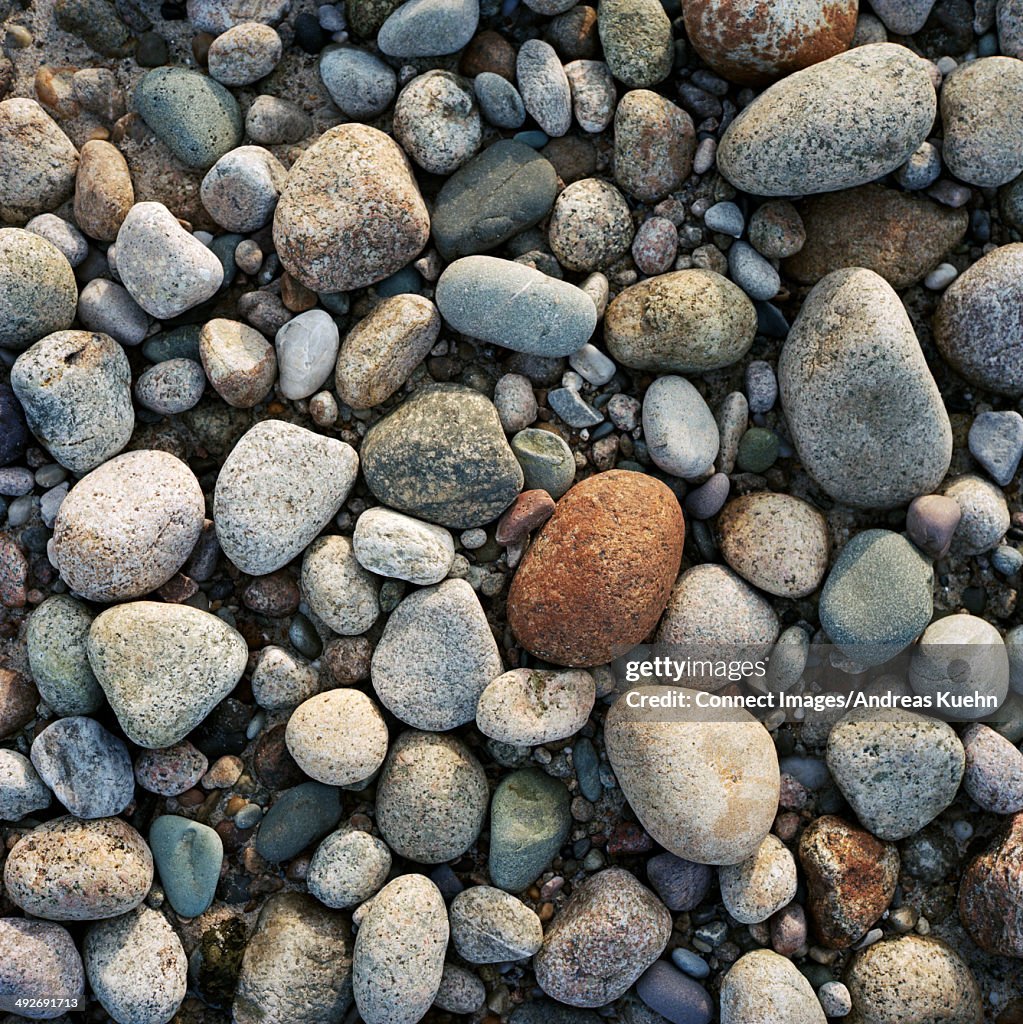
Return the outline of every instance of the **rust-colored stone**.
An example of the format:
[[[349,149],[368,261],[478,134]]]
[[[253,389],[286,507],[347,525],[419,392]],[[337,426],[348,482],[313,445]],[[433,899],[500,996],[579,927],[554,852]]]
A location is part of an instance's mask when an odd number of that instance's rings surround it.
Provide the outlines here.
[[[989,849],[975,858],[965,870],[959,894],[959,915],[965,928],[978,946],[990,954],[1023,958],[1023,811],[1012,816]]]
[[[516,50],[501,34],[491,30],[481,31],[472,39],[463,52],[459,67],[461,74],[470,79],[483,72],[490,72],[500,75],[514,84],[516,80]]]
[[[0,668],[0,739],[10,737],[33,719],[39,696],[34,685],[20,673],[7,668]]]
[[[549,493],[541,488],[522,492],[500,518],[495,533],[497,543],[506,545],[520,539],[546,522],[554,512],[556,506]]]
[[[134,190],[128,166],[120,151],[111,143],[95,140],[86,143],[82,148],[75,189],[74,204],[75,221],[84,233],[102,241],[114,241],[121,225],[134,202]]]
[[[899,856],[894,845],[877,839],[865,830],[851,825],[838,817],[826,815],[817,819],[804,831],[799,844],[799,857],[807,880],[809,909],[820,942],[829,948],[842,949],[852,946],[887,909],[894,894],[899,872]]]
[[[664,609],[681,562],[684,528],[678,501],[668,487],[650,476],[630,471],[613,470],[588,478],[567,492],[525,556],[514,577],[508,599],[508,621],[520,644],[533,654],[552,663],[576,667],[594,666],[609,662],[642,641],[655,626]]]
[[[969,215],[965,208],[953,209],[924,198],[876,185],[865,186],[811,197],[796,205],[805,227],[807,241],[800,251],[783,262],[783,273],[801,284],[813,284],[836,269],[860,267],[875,271],[898,291],[919,283],[964,236],[968,227]]]

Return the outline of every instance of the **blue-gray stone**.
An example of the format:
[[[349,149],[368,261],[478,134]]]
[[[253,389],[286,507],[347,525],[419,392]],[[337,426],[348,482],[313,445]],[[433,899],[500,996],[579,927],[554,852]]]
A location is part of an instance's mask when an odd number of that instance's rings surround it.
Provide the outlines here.
[[[701,979],[708,977],[710,972],[710,968],[706,961],[696,953],[683,947],[678,947],[672,951],[671,958],[677,967],[692,978]]]
[[[598,755],[592,741],[584,737],[573,746],[573,763],[580,791],[585,798],[591,802],[596,802],[601,796],[603,792],[599,770],[600,764]]]
[[[984,411],[975,418],[969,432],[968,443],[970,453],[995,482],[1004,488],[1012,481],[1023,455],[1023,417],[1017,411]]]
[[[519,142],[538,150],[543,148],[550,141],[550,137],[542,131],[536,129],[532,130],[520,131],[513,136],[514,141]]]
[[[216,255],[224,270],[222,289],[228,287],[233,283],[237,273],[237,266],[234,253],[239,243],[244,240],[245,236],[237,233],[227,233],[215,237],[209,244],[210,250]]]
[[[717,472],[704,483],[687,494],[685,498],[684,506],[685,510],[689,515],[698,520],[710,519],[720,511],[728,497],[730,486],[730,479],[726,473]]]
[[[223,846],[219,834],[207,825],[176,815],[163,815],[154,822],[150,830],[149,841],[155,865],[168,900],[175,911],[183,917],[193,918],[203,913],[211,904],[214,898],[223,860]]]
[[[756,302],[755,306],[757,314],[757,332],[771,338],[785,338],[790,328],[790,324],[779,308],[768,302]]]
[[[636,982],[636,992],[647,1006],[673,1024],[708,1024],[714,1014],[714,1005],[706,989],[696,980],[680,971],[666,961],[658,960]]]
[[[189,324],[163,331],[146,340],[142,346],[142,354],[149,361],[154,364],[177,358],[184,358],[200,361],[200,348],[199,339],[202,328],[202,324]]]
[[[481,72],[474,80],[474,89],[482,114],[488,122],[496,127],[506,129],[516,129],[521,127],[525,120],[526,113],[523,101],[518,91],[513,84],[502,76],[492,72]]]
[[[714,880],[714,872],[711,867],[686,860],[666,852],[652,857],[647,863],[647,876],[650,885],[669,909],[674,912],[693,910],[705,898]]]
[[[236,99],[223,85],[201,73],[181,67],[164,66],[149,71],[141,78],[134,94],[134,107],[148,126],[176,157],[189,167],[208,168],[226,153],[240,145],[243,134],[242,116]]]
[[[335,828],[342,815],[340,789],[315,782],[307,782],[282,792],[264,817],[256,836],[255,847],[257,852],[267,860],[275,863],[291,859],[312,843],[322,838]]]
[[[403,268],[382,281],[373,286],[379,298],[387,298],[402,294],[419,294],[422,287],[422,277],[416,269],[410,265]]]
[[[576,472],[575,460],[571,449],[563,438],[551,431],[534,428],[527,428],[514,435],[511,442],[511,448],[524,473],[525,490],[540,489],[545,490],[557,501],[573,484]]]
[[[736,204],[728,201],[716,203],[705,211],[704,223],[712,231],[728,235],[737,239],[741,237],[745,224],[742,212]]]
[[[586,402],[576,389],[564,387],[547,392],[548,406],[568,425],[576,429],[580,429],[593,426],[603,421],[603,415]]]
[[[381,115],[390,105],[398,88],[395,71],[374,54],[349,46],[330,46],[321,54],[319,70],[321,78],[335,104],[352,120],[369,121]]]
[[[990,556],[992,565],[996,571],[1006,576],[1012,576],[1019,572],[1023,565],[1023,553],[1016,548],[1006,545],[1000,545],[992,551]]]
[[[772,299],[779,292],[781,283],[778,272],[771,263],[746,242],[737,241],[729,248],[728,255],[729,271],[732,279],[751,299],[764,301]]]
[[[479,21],[479,0],[409,0],[400,6],[386,19],[377,36],[377,46],[387,56],[401,58],[440,56],[457,52],[473,38]]]

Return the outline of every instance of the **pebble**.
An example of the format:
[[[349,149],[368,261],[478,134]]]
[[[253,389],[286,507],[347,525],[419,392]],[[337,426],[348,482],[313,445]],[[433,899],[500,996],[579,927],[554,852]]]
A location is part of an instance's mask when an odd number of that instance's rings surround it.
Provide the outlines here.
[[[205,912],[212,904],[220,877],[223,858],[223,843],[217,831],[205,824],[172,814],[163,814],[151,825],[149,841],[156,867],[168,901],[176,913],[186,918],[194,918]]]
[[[526,489],[545,489],[555,500],[561,497],[571,486],[575,478],[576,468],[571,449],[560,435],[548,430],[530,428],[518,432],[511,440],[511,448],[523,471]]]
[[[339,398],[356,410],[367,409],[385,402],[404,384],[415,368],[429,353],[438,338],[441,324],[439,313],[433,303],[419,295],[403,294],[386,298],[347,334],[336,362],[335,382]]]
[[[750,298],[763,301],[771,299],[780,291],[781,283],[777,270],[748,243],[737,240],[728,250],[728,266],[731,277]]]
[[[31,746],[31,761],[39,776],[67,809],[78,818],[90,819],[116,816],[126,809],[134,797],[134,783],[131,761],[124,743],[92,718],[73,716],[60,719],[38,733]]]
[[[14,1003],[18,1000],[44,1000],[57,990],[66,1000],[83,996],[85,979],[82,961],[71,935],[62,926],[48,922],[4,916],[0,921],[0,984],[6,1002]],[[19,1015],[29,1019],[52,1019],[62,1015],[61,1009],[41,1003],[37,1006],[24,1005]]]
[[[626,194],[646,203],[654,203],[677,189],[690,173],[696,148],[695,127],[688,113],[658,94],[646,89],[634,89],[623,96],[615,112],[613,170],[615,181]],[[632,3],[637,0],[616,0],[616,5]],[[608,58],[616,77],[622,78]]]
[[[203,206],[218,225],[230,232],[247,233],[256,231],[270,222],[287,176],[287,170],[273,154],[258,146],[240,146],[220,157],[203,178],[200,191]]]
[[[636,985],[636,992],[650,1010],[673,1024],[708,1024],[714,1015],[713,1004],[710,996],[702,985],[664,961],[660,960],[654,962],[640,978]]]
[[[544,356],[564,356],[576,351],[588,341],[596,326],[596,309],[587,294],[573,285],[552,278],[531,267],[490,256],[475,255],[458,259],[447,267],[437,284],[436,301],[442,316],[456,331],[515,351]]]
[[[1022,337],[1023,291],[1020,282],[1023,271],[1023,244],[1015,243],[994,249],[970,266],[943,293],[933,320],[934,340],[941,354],[954,370],[972,383],[1000,394],[1017,396],[1023,393],[1023,359],[1019,342]]]
[[[287,722],[286,743],[289,751],[301,769],[313,780],[334,786],[346,786],[370,778],[380,768],[387,752],[388,734],[382,715],[374,702],[359,690],[340,688],[320,693],[308,699],[295,710]]]
[[[846,717],[833,728],[828,740],[827,763],[834,780],[864,826],[879,838],[891,841],[902,839],[919,831],[945,809],[954,798],[964,771],[965,757],[962,745],[951,728],[944,722],[908,711],[891,709],[858,713],[856,717]]]
[[[708,977],[710,972],[709,965],[701,956],[683,947],[679,947],[671,951],[671,959],[678,968],[691,977],[701,979]]]
[[[240,634],[218,617],[188,605],[139,601],[113,606],[97,616],[89,632],[88,651],[91,666],[127,738],[139,746],[157,750],[177,743],[202,722],[239,681],[247,663],[247,648]]]
[[[190,359],[171,359],[152,366],[141,374],[135,385],[135,395],[140,405],[161,415],[173,416],[194,408],[202,397],[206,381],[206,375],[200,363]]]
[[[319,672],[301,657],[275,645],[268,645],[262,649],[251,679],[253,697],[258,705],[267,710],[281,710],[295,707],[320,691]],[[333,538],[321,538],[326,542]]]
[[[346,538],[339,536],[320,537],[307,548],[302,567],[302,591],[311,610],[329,627],[344,636],[359,635],[367,631],[378,618],[380,610],[378,598],[379,582],[359,564],[351,542]]]
[[[915,499],[911,502],[907,513],[906,524],[907,535],[918,547],[933,559],[943,558],[950,549],[953,537],[962,515],[961,509],[955,499],[941,495],[926,495]]]
[[[463,529],[484,525],[498,516],[522,489],[523,473],[509,447],[493,403],[477,392],[459,385],[439,385],[418,391],[370,429],[361,447],[362,468],[369,488],[378,500],[400,511],[452,528]]]
[[[495,385],[494,401],[502,426],[506,433],[514,433],[527,427],[537,419],[538,406],[530,380],[521,374],[508,373],[499,378]]]
[[[754,1021],[784,1021],[788,1024],[826,1024],[825,1015],[810,983],[789,959],[766,949],[756,949],[740,957],[723,977],[720,996],[720,1024],[743,1024]]]
[[[259,331],[239,321],[217,318],[209,321],[203,326],[199,335],[199,356],[210,383],[227,404],[237,408],[249,408],[261,402],[269,392],[277,375],[277,358],[274,349]]]
[[[857,21],[857,4],[848,0],[808,5],[786,2],[766,10],[747,0],[698,0],[684,9],[686,34],[698,54],[716,71],[732,82],[759,85],[811,66],[848,48],[853,39]]]
[[[941,119],[944,131],[941,157],[953,175],[971,185],[991,187],[1007,184],[1023,172],[1023,130],[1007,113],[1023,104],[1023,62],[1009,56],[988,56],[961,65],[945,78],[941,91]]]
[[[342,916],[324,908],[312,897],[297,891],[271,894],[261,908],[255,929],[245,948],[231,1012],[236,1024],[283,1024],[287,1021],[313,1021],[334,1022],[343,1020],[352,1003],[352,975],[353,946],[349,924]],[[228,984],[227,999],[231,997],[232,987]]]
[[[925,287],[936,292],[942,291],[955,280],[958,275],[958,270],[952,265],[948,263],[941,263],[932,271],[926,275],[923,282]]]
[[[605,722],[605,741],[608,757],[626,797],[646,831],[668,851],[684,859],[713,864],[735,864],[751,856],[771,829],[777,807],[780,778],[777,759],[769,734],[747,711],[731,708],[711,710],[694,706],[683,715],[667,716],[662,712],[632,708],[621,698],[612,707]],[[721,776],[716,766],[726,762],[731,768],[726,778]]]
[[[140,835],[129,825],[117,817],[83,821],[69,815],[56,818],[39,825],[19,839],[7,856],[3,879],[7,897],[32,916],[54,921],[93,920],[117,917],[137,908],[149,891],[153,877],[153,862],[149,849]]]
[[[786,200],[773,200],[764,203],[755,210],[749,221],[749,242],[762,255],[770,259],[795,256],[803,247],[807,239],[807,230],[799,213],[794,205]]]
[[[675,226],[668,218],[652,217],[641,225],[636,234],[632,247],[633,258],[639,270],[646,274],[657,275],[667,272],[674,265],[678,248],[678,234]]]
[[[471,971],[452,963],[445,963],[440,986],[433,1004],[437,1008],[458,1014],[474,1013],[482,1008],[486,999],[486,989],[484,983]]]
[[[484,119],[495,127],[511,130],[521,128],[525,121],[526,111],[521,95],[512,83],[500,75],[486,70],[477,75],[473,81],[475,95]]]
[[[845,269],[828,274],[809,294],[786,340],[777,366],[782,405],[795,446],[804,467],[823,489],[840,503],[866,508],[890,508],[936,489],[949,467],[952,444],[951,429],[941,396],[928,368],[909,319],[896,293],[881,277],[866,269]]]
[[[111,601],[140,596],[166,583],[183,564],[198,540],[204,517],[204,500],[199,484],[186,465],[165,452],[137,450],[111,459],[77,483],[62,503],[56,521],[53,542],[57,569],[74,591],[92,601]]]
[[[479,762],[462,741],[450,735],[411,730],[400,734],[391,746],[377,783],[376,821],[382,837],[393,851],[403,857],[420,863],[437,864],[458,858],[474,844],[481,831],[489,796],[485,775]]]
[[[454,558],[454,542],[449,532],[443,528],[382,508],[366,510],[358,519],[353,537],[353,545],[356,557],[364,568],[378,575],[400,579],[422,586],[440,582],[448,573]]]
[[[688,479],[700,478],[713,466],[719,447],[718,427],[713,415],[700,393],[687,379],[676,376],[664,376],[656,379],[647,390],[643,400],[643,431],[651,458],[658,467],[667,473]]]
[[[440,987],[444,968],[444,958],[450,932],[445,905],[437,886],[422,874],[407,874],[393,880],[376,895],[361,923],[356,937],[353,968],[354,998],[364,1024],[414,1024],[422,1018],[434,1001]]]
[[[29,759],[14,750],[0,748],[0,818],[7,822],[16,822],[34,812],[47,809],[51,803],[51,793],[45,782],[39,776]],[[0,985],[4,975],[0,970]]]
[[[667,907],[674,912],[693,910],[701,903],[709,891],[714,879],[713,869],[703,864],[695,863],[666,852],[655,855],[647,861],[647,876],[650,884]],[[676,953],[681,951],[675,950],[672,954],[677,963]]]
[[[271,26],[256,22],[246,22],[234,26],[216,37],[210,45],[208,52],[208,70],[211,77],[224,86],[244,86],[253,84],[269,75],[281,60],[283,49],[281,38]]]
[[[278,793],[272,805],[260,824],[255,843],[256,852],[269,861],[277,863],[290,860],[307,847],[319,840],[335,829],[342,815],[340,792],[337,788],[313,781],[301,783]]]
[[[581,429],[594,426],[603,421],[603,415],[583,399],[576,389],[566,387],[549,391],[547,396],[549,408],[564,422],[573,429]]]
[[[222,84],[199,72],[181,67],[165,66],[148,71],[139,81],[134,94],[134,107],[150,129],[181,163],[193,168],[209,168],[220,158],[241,144],[243,132],[242,116],[236,99]]]
[[[1017,0],[999,0],[996,12],[997,31],[1001,52],[1007,56],[1023,60],[1023,12],[1020,8]]]
[[[795,897],[797,880],[795,861],[788,849],[774,835],[768,835],[750,857],[737,864],[720,867],[718,873],[722,899],[730,915],[742,924],[755,924],[765,921]]]
[[[88,283],[80,292],[77,316],[82,325],[92,332],[106,334],[124,346],[132,347],[137,345],[145,338],[150,326],[149,316],[135,301],[127,290],[120,284],[101,278],[96,278]]]
[[[333,318],[323,310],[313,309],[302,313],[289,321],[278,331],[275,340],[280,389],[282,395],[290,401],[306,398],[318,391],[334,371],[339,345],[339,333]]]
[[[346,826],[324,838],[317,848],[310,862],[306,880],[309,892],[328,907],[342,909],[355,906],[371,898],[384,886],[392,864],[391,854],[385,843],[366,832]]]
[[[912,191],[927,189],[935,183],[941,174],[942,166],[940,150],[930,142],[925,141],[911,154],[906,163],[894,172],[895,180],[906,189]]]
[[[0,670],[0,739],[12,736],[35,717],[38,700],[38,694],[34,685],[20,673],[5,668]]]
[[[569,131],[572,119],[572,95],[566,70],[553,47],[548,43],[538,39],[529,39],[520,46],[516,60],[516,77],[519,91],[526,111],[549,137],[561,137]]]
[[[601,133],[610,123],[614,115],[616,94],[613,78],[608,67],[603,61],[589,60],[575,60],[565,65],[564,72],[567,77],[571,92],[573,112],[577,123],[586,133]]]
[[[557,199],[549,222],[548,237],[551,248],[560,263],[569,270],[585,272],[599,269],[617,261],[631,246],[634,234],[630,210],[623,196],[612,184],[597,178],[587,178],[568,185]]]
[[[660,82],[670,74],[674,54],[671,24],[666,13],[657,0],[609,0],[598,7],[597,27],[606,60],[614,76],[631,89],[644,89]]]
[[[229,453],[217,478],[213,507],[217,538],[226,556],[235,566],[251,575],[263,575],[282,567],[303,551],[337,513],[350,492],[358,472],[358,457],[350,445],[280,420],[264,420],[248,430]]]
[[[306,287],[318,292],[345,292],[381,281],[406,265],[420,253],[429,238],[429,216],[404,154],[395,141],[376,129],[360,124],[342,124],[328,130],[292,166],[274,217],[274,237],[277,253],[285,269]],[[420,0],[411,0],[401,10],[420,4]]]
[[[449,910],[452,943],[461,957],[473,964],[500,963],[519,960],[533,956],[541,947],[543,940],[543,929],[539,917],[517,898],[500,889],[483,885],[477,885],[464,890],[453,899]]]
[[[11,388],[6,384],[0,384],[0,466],[5,466],[21,458],[28,443],[29,435],[22,406]]]
[[[876,1024],[899,1024],[907,1020],[939,1019],[950,1024],[975,1024],[983,1019],[982,999],[972,972],[960,956],[947,944],[933,938],[910,934],[875,943],[857,954],[846,971],[845,980],[857,1018]]]
[[[519,746],[533,746],[571,737],[584,726],[595,701],[595,681],[588,672],[578,670],[562,672],[519,668],[505,673],[490,682],[480,697],[476,712],[477,726],[483,734],[503,743]]]
[[[478,151],[482,137],[482,126],[471,83],[447,71],[431,70],[412,79],[401,91],[396,102],[393,119],[395,138],[407,155],[428,173],[448,175],[455,171]]]
[[[984,478],[974,474],[966,474],[952,479],[942,489],[943,495],[956,501],[959,507],[961,516],[952,539],[952,549],[961,556],[967,557],[987,552],[999,544],[1010,526],[1009,510],[1003,491]]]
[[[663,951],[671,932],[671,917],[664,905],[628,871],[616,867],[591,875],[572,895],[545,934],[542,947],[534,958],[533,966],[537,982],[544,992],[561,1002],[575,1007],[599,1007],[615,1000],[626,992]]]
[[[1023,754],[1003,736],[984,724],[976,723],[967,726],[961,737],[965,752],[966,762],[963,785],[970,798],[985,811],[1006,815],[1023,811]]]
[[[321,54],[319,65],[320,76],[333,101],[346,116],[355,120],[372,120],[379,116],[391,105],[397,90],[397,78],[394,71],[376,55],[352,46],[329,46]]]
[[[36,216],[26,224],[26,230],[38,235],[48,241],[61,251],[72,267],[77,267],[83,262],[88,254],[88,241],[75,225],[53,214],[46,213]]]
[[[798,253],[785,261],[784,272],[800,283],[813,284],[833,271],[846,267],[862,267],[881,275],[894,289],[901,290],[921,282],[946,254],[962,241],[967,230],[969,219],[966,209],[953,209],[925,198],[875,185],[867,185],[859,188],[807,198],[798,204],[799,215],[805,227],[807,240]]]
[[[912,653],[908,681],[914,693],[929,697],[934,707],[939,693],[976,693],[994,698],[1000,707],[1008,692],[1010,674],[1008,654],[998,630],[985,620],[966,612],[938,618],[926,629]],[[949,709],[941,717],[951,720],[976,717],[970,713],[958,714]]]
[[[382,704],[402,721],[417,728],[444,731],[474,720],[477,704],[488,684],[502,673],[501,657],[482,608],[473,588],[463,579],[449,579],[437,586],[414,592],[405,597],[390,615],[372,659],[372,684]]]
[[[861,940],[873,924],[879,920],[891,903],[898,881],[900,861],[896,849],[892,844],[879,841],[867,832],[833,816],[823,815],[813,821],[800,837],[799,856],[808,885],[808,906],[813,919],[818,940],[828,949],[846,949]]]
[[[735,203],[728,201],[722,201],[711,206],[704,212],[704,222],[707,228],[715,232],[731,236],[736,239],[741,238],[745,225],[745,219],[741,210]]]
[[[721,139],[717,153],[718,169],[735,187],[758,195],[783,196],[835,191],[871,182],[903,164],[930,132],[938,105],[927,64],[905,47],[887,43],[866,45],[837,55],[784,78],[763,92],[731,123]],[[866,107],[873,112],[868,120],[861,115]]]
[[[182,227],[166,207],[157,202],[142,202],[132,206],[117,233],[117,273],[133,300],[149,314],[159,319],[171,319],[211,298],[222,285],[224,274],[223,267],[216,255]]]
[[[207,757],[186,740],[178,744],[159,750],[143,750],[136,759],[134,769],[135,779],[143,789],[161,796],[177,796],[196,786],[209,767]]]
[[[88,632],[92,622],[92,614],[84,604],[69,596],[57,594],[40,604],[29,618],[26,635],[27,651],[32,677],[43,699],[59,715],[79,715],[93,713],[102,705],[103,695],[88,662],[86,647]]]
[[[69,138],[34,99],[10,98],[0,102],[0,220],[5,224],[22,225],[37,215],[53,211],[72,195],[80,156]]]
[[[312,130],[312,119],[303,110],[290,100],[261,94],[254,99],[245,116],[245,133],[252,142],[261,145],[294,144],[306,138]]]
[[[590,478],[576,486],[562,500],[516,571],[508,597],[508,622],[518,641],[531,653],[555,664],[583,667],[604,664],[641,641],[661,616],[680,563],[684,528],[677,500],[663,484],[642,474],[613,470]],[[636,509],[643,508],[643,528],[639,531]],[[593,551],[603,552],[599,561],[590,557]],[[619,582],[627,576],[631,582],[627,589]]]
[[[478,0],[408,0],[387,17],[379,31],[376,42],[382,53],[390,57],[407,58],[440,56],[460,51],[475,36],[480,13]]]
[[[21,351],[53,332],[63,332],[70,327],[75,315],[77,289],[73,271],[64,254],[48,240],[30,231],[14,228],[0,228],[0,347]]]

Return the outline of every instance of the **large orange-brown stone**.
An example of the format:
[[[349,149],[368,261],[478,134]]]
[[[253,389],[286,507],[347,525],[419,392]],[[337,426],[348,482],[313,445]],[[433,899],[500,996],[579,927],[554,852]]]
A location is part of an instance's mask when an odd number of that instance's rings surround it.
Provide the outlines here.
[[[1008,819],[1001,832],[989,848],[970,863],[963,877],[959,895],[959,916],[969,935],[979,947],[990,954],[1023,958],[1023,811]]]
[[[652,477],[636,472],[614,470],[590,477],[567,492],[525,556],[513,580],[508,601],[508,620],[517,639],[530,653],[551,663],[584,668],[607,663],[641,642],[654,627],[664,610],[681,561],[685,528],[678,502],[671,489]]]

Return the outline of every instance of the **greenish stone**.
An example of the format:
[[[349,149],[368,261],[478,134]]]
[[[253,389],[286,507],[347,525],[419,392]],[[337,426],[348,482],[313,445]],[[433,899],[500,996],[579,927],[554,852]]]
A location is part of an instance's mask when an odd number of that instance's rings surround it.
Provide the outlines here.
[[[268,861],[277,863],[291,859],[308,846],[334,829],[343,814],[339,789],[316,782],[308,782],[282,792],[265,816],[256,835],[255,846],[257,852]]]
[[[402,294],[419,294],[422,286],[422,278],[418,271],[412,266],[406,266],[374,286],[374,289],[379,297],[386,298]]]
[[[740,471],[752,473],[763,473],[773,465],[778,458],[780,447],[779,438],[772,431],[757,427],[752,427],[746,431],[740,440],[737,453],[737,466]]]
[[[550,431],[533,428],[526,428],[515,435],[511,441],[511,448],[522,469],[525,480],[525,489],[544,489],[557,501],[573,484],[576,471],[575,459],[567,443],[558,435]]]
[[[570,795],[563,783],[534,768],[527,768],[510,773],[500,784],[494,794],[491,807],[491,841],[489,859],[489,873],[493,884],[510,892],[522,892],[547,868],[558,853],[571,828]]]
[[[87,652],[87,640],[93,617],[86,604],[66,595],[55,595],[42,603],[30,617],[26,634],[28,658],[32,676],[43,699],[59,716],[88,715],[104,705],[104,696],[90,665]]]
[[[293,616],[289,629],[289,640],[299,653],[310,659],[317,659],[322,652],[322,641],[312,622],[305,616],[300,613]]]
[[[237,273],[237,266],[234,254],[239,243],[245,239],[244,235],[232,233],[217,236],[210,244],[209,248],[217,257],[224,269],[224,277],[222,287],[227,288],[233,283]]]
[[[158,818],[151,827],[149,839],[154,861],[168,900],[175,911],[183,917],[195,918],[208,909],[214,899],[223,859],[223,847],[221,839],[215,830],[204,824],[176,815],[165,815]]]
[[[185,358],[200,362],[200,352],[199,339],[203,324],[190,324],[163,331],[154,335],[145,341],[142,347],[142,354],[151,363],[158,363],[177,358]]]
[[[54,9],[56,22],[61,29],[81,39],[94,51],[107,57],[124,57],[131,51],[132,41],[129,29],[120,18],[114,5],[110,0],[57,0]]]
[[[134,106],[149,127],[177,158],[189,167],[208,168],[226,153],[240,145],[243,135],[243,122],[239,106],[233,95],[222,85],[206,75],[181,67],[160,67],[146,73],[139,82],[134,94]]]

